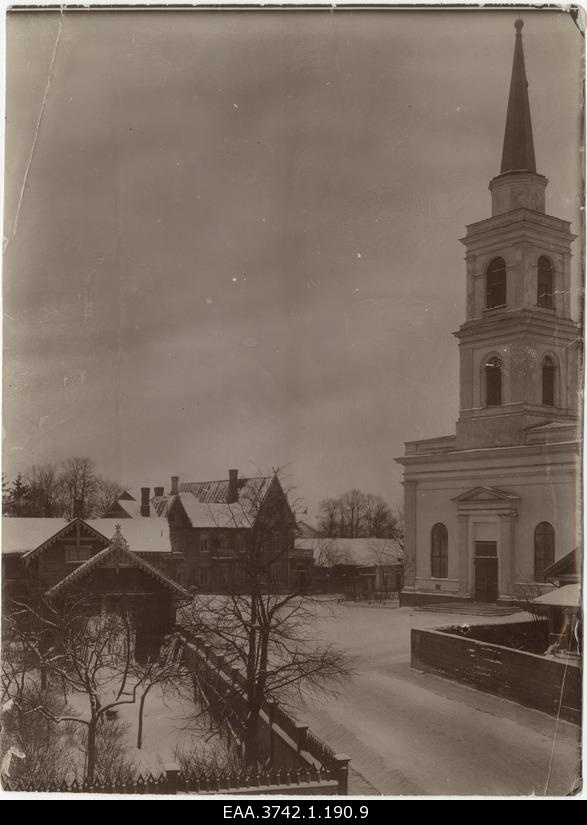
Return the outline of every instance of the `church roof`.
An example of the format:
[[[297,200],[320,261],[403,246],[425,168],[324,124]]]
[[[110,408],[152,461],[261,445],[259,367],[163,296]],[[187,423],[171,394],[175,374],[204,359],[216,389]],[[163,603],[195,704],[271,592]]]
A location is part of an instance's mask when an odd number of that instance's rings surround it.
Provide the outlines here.
[[[513,63],[505,129],[501,168],[501,174],[513,171],[527,171],[536,173],[536,167],[530,109],[522,39],[523,20],[517,20],[515,24],[516,31]]]

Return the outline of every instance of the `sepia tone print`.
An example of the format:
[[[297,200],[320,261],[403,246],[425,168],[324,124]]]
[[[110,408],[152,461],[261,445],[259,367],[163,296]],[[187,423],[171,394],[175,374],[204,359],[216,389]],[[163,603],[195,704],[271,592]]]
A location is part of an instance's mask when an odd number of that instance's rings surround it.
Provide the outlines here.
[[[63,9],[13,9],[7,16],[4,278],[1,785],[7,796],[29,792],[268,797],[568,796],[581,793],[582,623],[581,453],[583,340],[582,15],[578,10],[302,9]]]

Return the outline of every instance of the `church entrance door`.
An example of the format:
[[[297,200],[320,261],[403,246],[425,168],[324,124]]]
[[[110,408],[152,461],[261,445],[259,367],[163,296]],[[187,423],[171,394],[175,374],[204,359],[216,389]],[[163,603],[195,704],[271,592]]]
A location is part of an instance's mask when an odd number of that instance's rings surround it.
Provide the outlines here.
[[[475,597],[476,601],[487,602],[496,602],[498,595],[498,573],[497,542],[480,541],[475,543]]]

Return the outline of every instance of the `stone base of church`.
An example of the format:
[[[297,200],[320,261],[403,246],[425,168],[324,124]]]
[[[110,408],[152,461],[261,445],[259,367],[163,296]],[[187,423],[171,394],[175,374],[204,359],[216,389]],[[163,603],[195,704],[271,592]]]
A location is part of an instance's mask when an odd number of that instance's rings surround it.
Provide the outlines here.
[[[400,607],[420,606],[432,604],[461,603],[470,603],[474,600],[470,597],[459,596],[454,594],[411,591],[400,591],[399,598]]]

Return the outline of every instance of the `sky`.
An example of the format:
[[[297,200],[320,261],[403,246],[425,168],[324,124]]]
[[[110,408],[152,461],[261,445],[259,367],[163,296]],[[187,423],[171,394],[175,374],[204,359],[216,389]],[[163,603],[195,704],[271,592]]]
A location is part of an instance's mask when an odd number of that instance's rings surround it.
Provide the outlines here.
[[[405,441],[453,433],[458,410],[458,351],[453,333],[464,320],[465,276],[463,238],[466,225],[490,216],[489,180],[499,172],[517,11],[464,11],[248,12],[43,12],[11,14],[7,18],[4,228],[4,470],[10,478],[32,465],[79,455],[94,457],[99,471],[126,486],[168,485],[170,474],[186,481],[227,477],[229,467],[244,475],[279,467],[312,517],[320,499],[356,487],[382,495],[393,505],[402,504],[401,469],[395,462]],[[526,10],[523,34],[538,171],[548,177],[547,212],[567,220],[581,234],[581,111],[582,37],[568,13]],[[579,288],[580,237],[574,244],[575,290]]]

